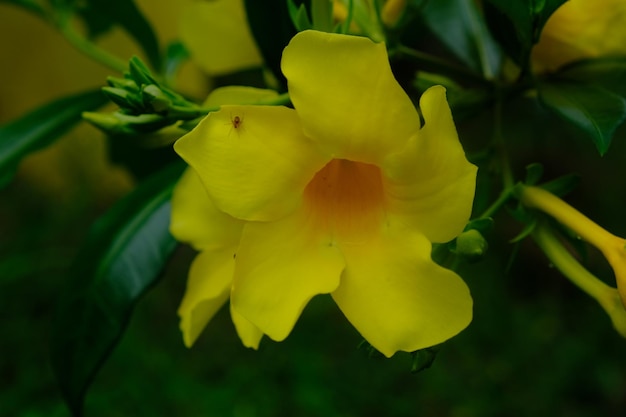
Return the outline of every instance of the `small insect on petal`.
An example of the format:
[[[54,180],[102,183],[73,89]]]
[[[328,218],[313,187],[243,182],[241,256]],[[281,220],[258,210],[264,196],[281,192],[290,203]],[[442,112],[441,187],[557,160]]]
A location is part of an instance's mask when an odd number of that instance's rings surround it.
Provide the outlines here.
[[[232,126],[229,133],[229,137],[232,131],[235,130],[237,133],[239,135],[243,126],[244,118],[245,117],[237,115],[233,116],[231,114],[230,119],[230,123],[226,123],[231,125]]]

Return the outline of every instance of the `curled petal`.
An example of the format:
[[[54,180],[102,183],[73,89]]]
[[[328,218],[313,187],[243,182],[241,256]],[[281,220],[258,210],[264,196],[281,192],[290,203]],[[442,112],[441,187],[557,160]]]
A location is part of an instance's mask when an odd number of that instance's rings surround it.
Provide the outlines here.
[[[176,142],[175,149],[198,173],[218,209],[238,219],[253,221],[270,221],[278,219],[292,212],[300,205],[304,188],[318,170],[324,166],[329,158],[321,154],[310,140],[303,136],[298,117],[294,110],[283,107],[259,106],[223,106],[221,111],[209,115],[191,132]]]
[[[352,324],[370,344],[389,358],[397,351],[413,351],[439,344],[457,334],[470,323],[472,316],[472,300],[468,289],[462,279],[453,272],[437,265],[430,259],[431,245],[425,237],[415,234],[411,235],[404,231],[382,235],[379,240],[366,245],[341,246],[347,264],[338,289],[332,293],[334,300]]]
[[[317,294],[329,293],[336,289],[339,284],[339,278],[344,267],[344,259],[337,247],[333,245],[331,237],[315,228],[308,220],[303,209],[279,221],[268,223],[249,223],[245,226],[238,252],[231,301],[235,310],[250,321],[261,331],[274,340],[279,341],[287,337],[308,301]]]
[[[468,162],[458,138],[450,110],[445,97],[445,88],[437,86],[429,89],[421,96],[420,105],[426,124],[409,142],[406,148],[388,158],[383,164],[384,177],[386,181],[385,188],[388,194],[390,215],[403,225],[421,231],[431,242],[446,242],[458,235],[463,229],[470,217],[474,195],[477,167]]]
[[[226,302],[230,294],[234,268],[234,247],[224,249],[202,251],[194,260],[190,269],[186,292],[178,311],[181,320],[180,327],[183,333],[183,339],[186,346],[191,347],[199,335],[211,319]]]
[[[173,192],[170,231],[177,240],[189,243],[197,250],[214,249],[238,245],[244,223],[218,210],[210,199],[196,172],[192,169],[188,168],[182,176]]]
[[[246,319],[233,308],[231,302],[230,309],[231,317],[236,329],[239,336],[244,346],[255,349],[257,349],[263,336],[263,334],[256,326]]]
[[[290,97],[302,121],[304,132],[323,149],[334,157],[375,164],[388,154],[404,146],[409,137],[419,129],[420,121],[411,101],[394,78],[389,65],[386,49],[383,43],[376,44],[367,38],[310,31],[305,31],[297,34],[283,52],[282,69],[288,80]]]

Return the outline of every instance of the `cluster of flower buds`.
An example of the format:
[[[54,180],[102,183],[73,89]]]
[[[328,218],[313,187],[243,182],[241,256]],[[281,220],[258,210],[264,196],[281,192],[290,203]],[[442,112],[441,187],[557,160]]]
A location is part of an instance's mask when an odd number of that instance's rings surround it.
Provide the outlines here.
[[[184,130],[186,121],[191,127],[196,125],[198,119],[206,115],[207,111],[164,86],[153,76],[147,66],[138,57],[132,57],[129,63],[129,70],[124,74],[124,78],[112,77],[107,78],[108,86],[102,88],[103,93],[113,102],[119,106],[119,110],[108,114],[89,112],[83,114],[83,118],[108,134],[117,135],[130,135],[150,133],[171,125],[180,125]]]

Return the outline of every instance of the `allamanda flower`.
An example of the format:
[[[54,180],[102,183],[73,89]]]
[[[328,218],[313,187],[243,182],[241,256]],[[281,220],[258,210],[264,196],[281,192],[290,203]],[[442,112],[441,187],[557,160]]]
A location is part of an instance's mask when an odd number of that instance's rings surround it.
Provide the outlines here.
[[[454,273],[431,261],[431,242],[448,242],[461,232],[470,216],[477,168],[465,159],[442,87],[434,87],[425,92],[419,101],[425,125],[420,128],[420,118],[412,103],[391,73],[385,46],[360,37],[305,31],[295,36],[284,51],[282,65],[294,109],[275,106],[223,106],[175,144],[175,149],[193,168],[177,186],[172,211],[172,232],[178,239],[192,243],[200,252],[191,267],[187,290],[179,311],[185,342],[190,345],[215,313],[229,298],[233,321],[245,346],[257,347],[263,334],[278,342],[287,337],[310,298],[329,292],[343,313],[368,342],[388,357],[399,351],[412,351],[440,343],[461,331],[472,319],[472,301],[466,284]]]
[[[567,63],[582,59],[619,54],[626,54],[626,3],[622,0],[568,0],[550,17],[542,31],[539,43],[533,48],[532,55],[533,65],[536,71],[552,71]]]

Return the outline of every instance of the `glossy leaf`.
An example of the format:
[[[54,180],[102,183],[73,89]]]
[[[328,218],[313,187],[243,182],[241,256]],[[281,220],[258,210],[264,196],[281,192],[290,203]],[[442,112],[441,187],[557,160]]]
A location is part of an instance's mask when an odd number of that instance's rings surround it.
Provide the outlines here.
[[[61,98],[46,104],[23,116],[0,127],[0,187],[9,182],[22,159],[30,153],[48,146],[74,125],[81,120],[81,113],[88,110],[93,110],[105,104],[107,99],[100,90],[96,90]]]
[[[86,243],[76,258],[67,287],[59,302],[52,337],[51,356],[53,368],[68,405],[76,417],[82,414],[84,396],[88,386],[122,335],[136,303],[145,292],[156,283],[165,264],[177,243],[169,233],[170,201],[172,189],[184,167],[183,163],[177,163],[149,178],[96,222],[90,231]]]
[[[607,151],[616,128],[626,119],[626,100],[615,93],[596,86],[576,83],[544,83],[539,85],[538,91],[541,102],[548,108],[565,120],[583,130],[593,141],[601,156]]]
[[[523,68],[527,67],[531,48],[539,39],[542,30],[548,19],[566,0],[487,0],[484,4],[488,25],[495,37],[513,60]]]
[[[498,46],[489,33],[482,15],[473,0],[438,0],[428,2],[423,11],[424,21],[429,28],[446,46],[452,52],[463,62],[475,71],[482,74],[487,78],[493,78],[499,71],[502,57]]]
[[[602,87],[623,97],[626,97],[626,57],[620,56],[606,57],[578,61],[566,66],[560,70],[556,77],[568,80],[577,81],[596,85]]]

